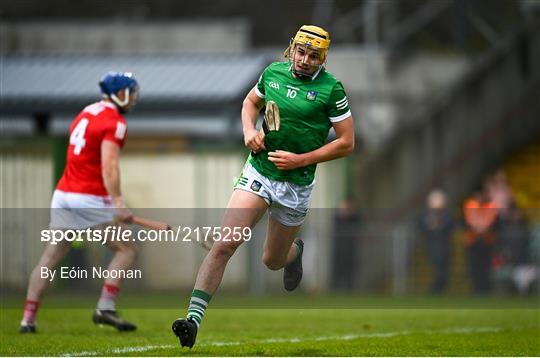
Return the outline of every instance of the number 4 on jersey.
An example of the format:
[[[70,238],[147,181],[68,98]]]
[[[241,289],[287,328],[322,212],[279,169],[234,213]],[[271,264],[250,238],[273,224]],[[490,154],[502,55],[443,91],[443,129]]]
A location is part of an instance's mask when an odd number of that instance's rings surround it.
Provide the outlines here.
[[[69,143],[74,146],[74,154],[79,155],[82,149],[86,145],[86,141],[84,137],[89,120],[83,117],[73,130],[70,136]]]

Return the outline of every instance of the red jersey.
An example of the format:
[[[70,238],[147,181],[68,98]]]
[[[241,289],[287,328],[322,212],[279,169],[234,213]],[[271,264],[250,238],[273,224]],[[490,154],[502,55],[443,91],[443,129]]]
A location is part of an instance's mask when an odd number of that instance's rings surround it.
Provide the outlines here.
[[[107,196],[108,194],[103,182],[101,160],[101,145],[104,140],[108,140],[118,144],[122,149],[127,131],[127,125],[125,119],[118,111],[114,104],[104,101],[100,101],[86,107],[73,121],[69,130],[70,136],[66,166],[62,177],[58,183],[57,189],[61,191],[96,195],[101,196]]]

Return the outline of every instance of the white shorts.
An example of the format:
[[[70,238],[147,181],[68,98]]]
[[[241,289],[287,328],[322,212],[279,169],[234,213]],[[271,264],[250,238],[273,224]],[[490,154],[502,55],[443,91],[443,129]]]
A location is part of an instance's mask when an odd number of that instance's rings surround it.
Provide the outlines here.
[[[55,190],[51,202],[51,214],[50,229],[84,229],[93,227],[97,225],[114,221],[115,209],[110,196],[99,196],[87,194],[63,192],[59,190]]]
[[[269,215],[285,226],[300,226],[304,221],[309,209],[308,207],[311,194],[315,182],[308,185],[298,185],[293,183],[273,180],[266,177],[261,174],[247,161],[239,178],[236,182],[234,189],[239,189],[253,193],[263,198],[269,206]]]

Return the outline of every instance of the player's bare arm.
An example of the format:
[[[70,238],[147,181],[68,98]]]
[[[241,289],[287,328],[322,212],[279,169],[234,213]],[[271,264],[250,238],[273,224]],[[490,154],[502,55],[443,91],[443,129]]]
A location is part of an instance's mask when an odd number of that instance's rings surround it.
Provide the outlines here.
[[[112,199],[117,210],[116,214],[119,221],[130,221],[132,218],[132,213],[127,207],[122,196],[120,186],[120,174],[119,163],[120,147],[115,143],[108,140],[104,140],[101,145],[102,174],[104,185]]]
[[[269,160],[275,164],[278,169],[284,170],[288,170],[332,160],[350,155],[354,149],[354,128],[352,115],[341,121],[333,123],[333,127],[336,133],[336,139],[313,151],[301,154],[297,154],[285,151],[278,150],[273,152],[269,152],[268,156]]]
[[[252,89],[243,101],[241,116],[244,138],[245,146],[254,152],[257,152],[265,148],[264,145],[264,136],[257,130],[255,126],[258,115],[261,109],[264,105],[264,100],[257,96],[254,89]]]

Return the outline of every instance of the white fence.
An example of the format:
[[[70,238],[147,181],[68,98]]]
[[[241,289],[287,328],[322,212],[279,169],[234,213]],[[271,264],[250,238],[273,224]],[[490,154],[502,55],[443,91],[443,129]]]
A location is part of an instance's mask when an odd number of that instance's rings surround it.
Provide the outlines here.
[[[234,178],[239,175],[245,160],[244,154],[237,151],[226,152],[144,154],[127,153],[121,157],[121,176],[123,191],[130,208],[185,208],[181,210],[165,210],[169,213],[179,212],[184,213],[197,208],[224,208],[232,191]],[[37,262],[43,246],[37,234],[48,226],[50,197],[54,186],[52,175],[52,160],[49,154],[12,154],[2,154],[1,171],[2,189],[1,257],[2,261],[1,284],[11,287],[23,288],[30,272]],[[191,286],[205,252],[197,245],[144,243],[136,266],[143,270],[142,284],[147,288],[166,289]],[[262,244],[266,225],[260,225],[253,242],[241,248],[227,269],[223,287],[245,287],[251,283],[258,293],[281,279],[264,269],[260,260]],[[312,208],[334,208],[344,196],[346,178],[345,161],[336,161],[319,165],[316,184],[311,203]],[[330,215],[318,215],[306,222],[306,234],[313,243],[311,247],[318,252],[328,251],[330,234]],[[329,255],[317,255],[316,276],[308,280],[314,286],[324,286],[328,279]],[[107,255],[96,245],[90,251],[90,262],[97,265],[106,265]],[[250,273],[258,277],[249,278]]]

